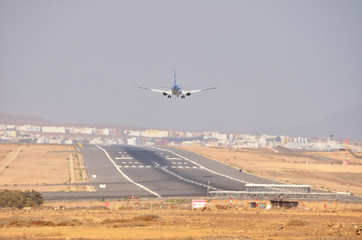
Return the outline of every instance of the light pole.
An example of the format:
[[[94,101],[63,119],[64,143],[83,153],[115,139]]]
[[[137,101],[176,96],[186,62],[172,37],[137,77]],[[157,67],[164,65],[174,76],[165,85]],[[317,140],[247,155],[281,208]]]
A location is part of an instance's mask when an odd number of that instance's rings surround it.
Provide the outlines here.
[[[210,180],[209,182],[208,180],[207,192],[207,196],[208,198],[209,188]]]

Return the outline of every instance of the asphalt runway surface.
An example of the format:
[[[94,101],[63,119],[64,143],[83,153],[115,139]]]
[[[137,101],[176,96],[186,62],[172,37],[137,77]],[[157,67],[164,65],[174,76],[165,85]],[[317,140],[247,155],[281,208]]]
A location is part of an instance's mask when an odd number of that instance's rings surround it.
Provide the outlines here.
[[[140,197],[207,197],[208,190],[245,191],[245,184],[250,183],[271,184],[273,181],[254,176],[240,171],[237,169],[224,164],[193,153],[177,149],[162,148],[156,147],[143,147],[123,145],[106,146],[92,145],[85,145],[80,153],[84,156],[84,162],[88,175],[90,179],[90,183],[83,183],[79,185],[92,185],[98,190],[94,192],[44,192],[43,197],[48,200],[77,199],[98,199],[121,198],[133,196]]]

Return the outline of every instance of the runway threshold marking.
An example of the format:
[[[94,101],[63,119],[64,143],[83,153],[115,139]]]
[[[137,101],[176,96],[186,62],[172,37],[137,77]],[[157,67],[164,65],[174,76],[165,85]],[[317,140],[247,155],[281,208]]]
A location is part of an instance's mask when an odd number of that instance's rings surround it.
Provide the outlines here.
[[[179,157],[196,165],[200,167],[200,168],[210,172],[217,175],[228,178],[229,179],[233,180],[247,184],[248,182],[238,179],[234,178],[224,174],[219,173],[207,168],[202,165],[187,158],[170,150],[158,148],[157,147],[153,147],[149,146],[151,148],[153,148],[161,151],[165,151],[173,154]],[[194,166],[193,168],[195,168]]]
[[[123,177],[124,177],[130,182],[143,189],[156,196],[160,198],[162,196],[148,188],[134,181],[130,178],[124,173],[120,170],[116,164],[109,155],[107,151],[98,145],[96,143],[95,146],[96,146],[104,152],[105,154],[115,167],[119,173],[121,173]]]

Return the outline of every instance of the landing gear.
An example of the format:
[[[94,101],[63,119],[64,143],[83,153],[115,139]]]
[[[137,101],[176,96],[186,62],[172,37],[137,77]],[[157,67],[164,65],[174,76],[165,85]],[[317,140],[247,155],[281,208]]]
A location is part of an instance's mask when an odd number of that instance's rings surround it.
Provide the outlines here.
[[[168,99],[172,98],[171,97],[171,95],[168,95]]]
[[[182,99],[186,99],[185,98],[184,94],[183,96],[181,96]]]

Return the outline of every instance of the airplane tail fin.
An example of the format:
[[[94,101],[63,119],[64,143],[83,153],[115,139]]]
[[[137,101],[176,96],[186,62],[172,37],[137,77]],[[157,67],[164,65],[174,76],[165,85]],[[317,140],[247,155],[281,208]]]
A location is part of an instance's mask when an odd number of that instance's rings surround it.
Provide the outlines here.
[[[176,73],[174,68],[174,84],[176,87]]]

